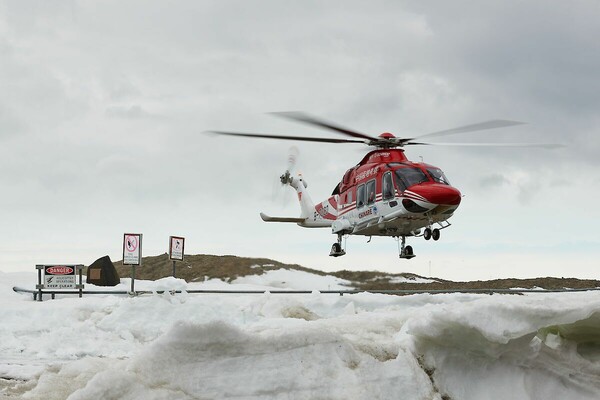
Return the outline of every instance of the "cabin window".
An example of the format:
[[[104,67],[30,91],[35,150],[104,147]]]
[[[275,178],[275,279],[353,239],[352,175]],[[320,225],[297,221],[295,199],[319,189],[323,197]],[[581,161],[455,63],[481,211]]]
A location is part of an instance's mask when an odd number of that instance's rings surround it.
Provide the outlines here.
[[[450,184],[443,172],[438,168],[427,168],[427,171],[432,178],[435,182],[447,185],[451,185]]]
[[[363,207],[365,205],[366,201],[366,195],[365,186],[364,184],[357,186],[357,208]]]
[[[383,200],[388,200],[394,198],[394,190],[392,177],[392,173],[391,172],[387,172],[383,175],[382,180],[382,196]]]
[[[366,183],[367,203],[368,205],[373,204],[375,203],[376,195],[376,183],[375,179],[372,180]]]
[[[397,186],[403,191],[412,186],[423,182],[427,182],[429,179],[421,169],[412,167],[408,167],[406,168],[402,168],[395,170],[396,180]]]
[[[347,192],[346,199],[346,204],[352,204],[352,192],[351,190]]]

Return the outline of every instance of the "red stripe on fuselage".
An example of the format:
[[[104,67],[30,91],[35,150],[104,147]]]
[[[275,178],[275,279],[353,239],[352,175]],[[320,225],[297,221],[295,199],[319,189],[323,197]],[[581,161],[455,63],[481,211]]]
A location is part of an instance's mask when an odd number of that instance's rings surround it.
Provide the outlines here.
[[[330,213],[329,211],[325,212],[324,208],[322,203],[318,203],[315,207],[316,212],[323,218],[329,220],[335,220],[337,219],[336,215]],[[330,206],[334,207],[335,208],[337,214],[337,205],[333,206],[329,201]]]

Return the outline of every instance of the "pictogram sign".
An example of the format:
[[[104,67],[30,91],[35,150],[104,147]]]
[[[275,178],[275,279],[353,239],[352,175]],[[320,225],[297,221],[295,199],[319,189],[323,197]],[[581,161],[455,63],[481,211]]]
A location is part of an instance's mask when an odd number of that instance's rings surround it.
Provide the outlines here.
[[[123,247],[123,265],[141,265],[141,250],[142,234],[133,234],[128,233],[124,234]]]
[[[183,261],[184,257],[184,252],[185,238],[182,237],[170,236],[169,243],[170,243],[169,248],[169,256],[171,260]]]

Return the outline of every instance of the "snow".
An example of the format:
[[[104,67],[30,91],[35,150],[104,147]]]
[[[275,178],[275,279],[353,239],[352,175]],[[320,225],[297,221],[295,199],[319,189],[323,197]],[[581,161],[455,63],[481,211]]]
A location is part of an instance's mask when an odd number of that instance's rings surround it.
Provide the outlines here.
[[[125,295],[59,296],[54,300],[32,301],[32,296],[12,292],[12,286],[34,288],[36,273],[0,273],[0,398],[49,399],[212,399],[231,398],[254,399],[490,399],[544,399],[549,398],[596,399],[600,390],[600,299],[596,292],[513,295],[483,295],[461,294],[396,296],[363,293],[341,296],[317,292],[329,288],[347,289],[347,282],[297,271],[277,270],[227,283],[216,279],[191,284],[170,277],[154,282],[136,281],[136,288],[148,290],[283,288],[313,290],[311,294],[158,294],[130,297]],[[128,290],[130,282],[125,279],[116,289]]]
[[[389,283],[393,284],[406,283],[416,283],[421,284],[430,283],[434,283],[438,282],[438,281],[431,279],[417,277],[413,278],[397,277],[392,277],[389,281]]]
[[[247,284],[256,286],[261,289],[265,287],[276,289],[284,289],[303,290],[307,289],[320,290],[346,290],[353,289],[350,281],[344,280],[330,275],[320,276],[307,272],[298,270],[278,269],[265,271],[262,275],[251,275],[237,278],[231,283],[236,284]]]

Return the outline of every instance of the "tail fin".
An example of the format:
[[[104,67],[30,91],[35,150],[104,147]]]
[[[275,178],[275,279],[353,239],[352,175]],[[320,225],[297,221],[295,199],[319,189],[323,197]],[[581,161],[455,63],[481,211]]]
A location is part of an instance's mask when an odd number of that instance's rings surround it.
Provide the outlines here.
[[[337,217],[337,195],[331,197],[327,200],[319,204],[315,205],[307,191],[307,184],[301,175],[294,177],[284,174],[281,178],[282,182],[287,183],[296,190],[301,209],[301,217],[305,221],[298,225],[305,227],[330,227],[332,223]]]
[[[315,206],[306,189],[308,184],[303,180],[301,174],[296,177],[282,175],[282,182],[287,183],[296,190],[301,209],[301,218],[309,218],[314,210]]]
[[[261,213],[261,218],[267,222],[291,222],[296,223],[300,226],[305,227],[330,227],[337,217],[337,205],[338,195],[332,196],[327,200],[316,205],[314,203],[306,190],[307,184],[301,175],[296,176],[292,176],[288,169],[280,178],[282,184],[290,186],[296,190],[301,210],[301,214],[299,218],[285,217],[272,217],[265,214]]]

